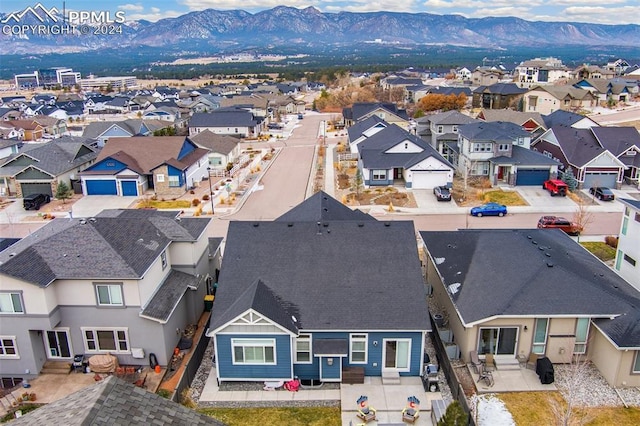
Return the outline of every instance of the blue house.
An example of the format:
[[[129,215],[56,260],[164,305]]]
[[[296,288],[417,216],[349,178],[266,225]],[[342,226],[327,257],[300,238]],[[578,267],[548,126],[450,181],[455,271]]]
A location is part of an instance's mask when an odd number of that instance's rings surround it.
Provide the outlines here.
[[[430,328],[425,287],[416,248],[415,230],[412,221],[381,222],[357,210],[353,211],[321,191],[274,221],[232,221],[229,226],[216,297],[207,335],[214,339],[217,380],[222,381],[243,381],[289,380],[296,376],[301,379],[334,382],[346,382],[345,372],[361,376],[418,376],[422,370],[425,337]]]

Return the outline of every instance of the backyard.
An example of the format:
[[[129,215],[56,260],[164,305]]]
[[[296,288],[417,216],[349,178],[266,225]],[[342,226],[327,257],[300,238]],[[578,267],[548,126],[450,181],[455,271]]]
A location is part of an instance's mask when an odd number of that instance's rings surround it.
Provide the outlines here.
[[[335,425],[341,424],[341,411],[340,407],[302,407],[288,408],[283,407],[279,408],[209,408],[197,410],[201,413],[215,418],[230,426],[242,426],[254,424],[259,424],[262,426],[278,426],[282,425],[299,426],[312,426]]]

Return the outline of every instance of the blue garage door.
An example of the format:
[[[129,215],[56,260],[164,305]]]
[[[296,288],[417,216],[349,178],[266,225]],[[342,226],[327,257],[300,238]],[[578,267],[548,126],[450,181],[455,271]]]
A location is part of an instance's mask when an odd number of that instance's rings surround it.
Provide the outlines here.
[[[518,169],[516,180],[516,185],[526,186],[541,185],[545,180],[549,179],[549,169]]]
[[[137,182],[135,181],[121,181],[122,191],[122,195],[125,196],[136,196],[138,195],[137,190]]]
[[[117,188],[115,180],[86,180],[87,195],[117,195]]]

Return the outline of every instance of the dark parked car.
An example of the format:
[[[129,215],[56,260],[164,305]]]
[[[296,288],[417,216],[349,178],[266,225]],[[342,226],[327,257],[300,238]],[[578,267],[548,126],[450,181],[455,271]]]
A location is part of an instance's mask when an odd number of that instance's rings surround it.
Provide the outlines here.
[[[591,187],[589,190],[590,193],[600,200],[607,201],[612,201],[616,198],[614,194],[609,188],[605,187]]]
[[[537,227],[540,228],[556,228],[560,229],[566,233],[570,235],[579,235],[582,229],[577,223],[572,222],[567,219],[563,217],[553,216],[543,216],[539,219]]]
[[[282,125],[275,123],[271,123],[267,126],[269,129],[278,130],[283,128]]]
[[[472,216],[482,217],[483,216],[499,216],[501,217],[507,214],[507,206],[496,203],[490,202],[477,207],[473,207],[470,212]]]
[[[42,205],[50,202],[50,196],[45,194],[32,194],[24,197],[23,202],[23,206],[25,210],[39,210]]]
[[[433,193],[434,193],[438,201],[451,201],[451,193],[448,187],[444,186],[438,186],[433,189]]]

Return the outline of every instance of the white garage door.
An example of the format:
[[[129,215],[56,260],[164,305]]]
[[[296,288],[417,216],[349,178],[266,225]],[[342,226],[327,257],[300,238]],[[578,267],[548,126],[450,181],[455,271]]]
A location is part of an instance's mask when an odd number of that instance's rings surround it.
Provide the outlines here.
[[[414,171],[412,179],[412,189],[431,189],[437,186],[442,186],[448,183],[448,171]]]
[[[617,179],[617,173],[593,172],[586,172],[583,187],[586,189],[593,187],[604,187],[615,188]]]

